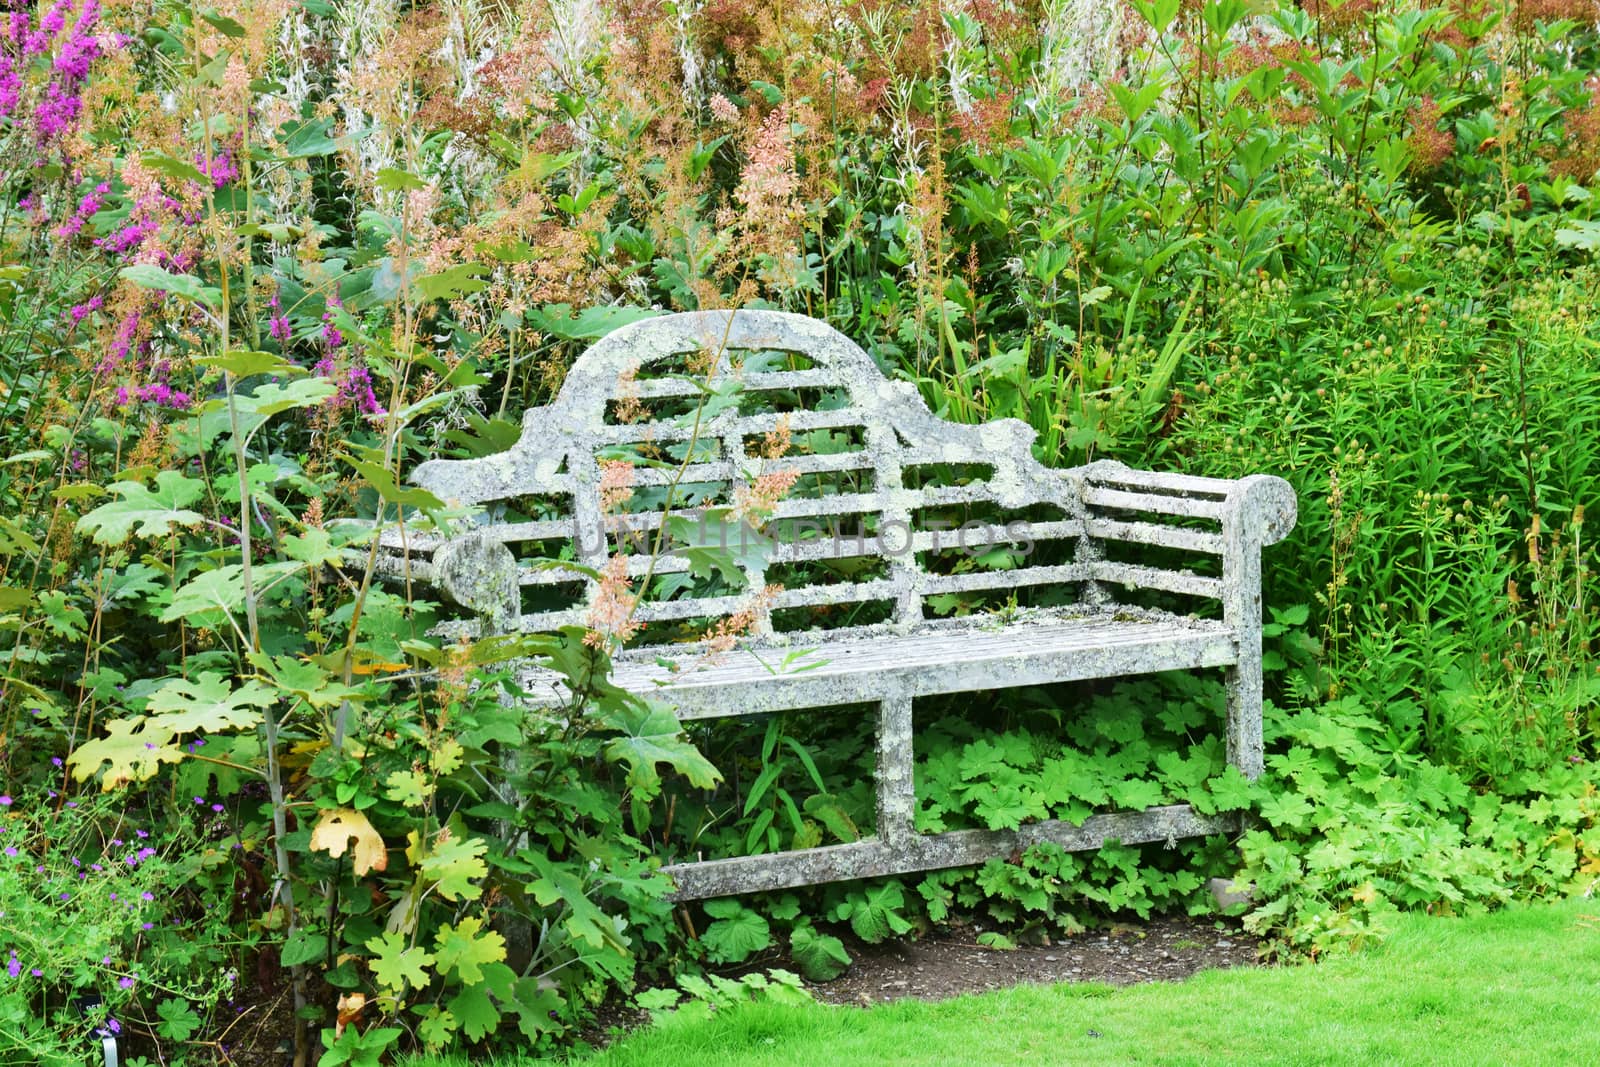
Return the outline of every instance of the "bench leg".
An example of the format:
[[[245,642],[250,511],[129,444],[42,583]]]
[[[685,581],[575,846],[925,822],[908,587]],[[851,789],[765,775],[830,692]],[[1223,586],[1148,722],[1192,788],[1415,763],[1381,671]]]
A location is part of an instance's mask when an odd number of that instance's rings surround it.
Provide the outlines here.
[[[877,807],[877,836],[890,850],[899,850],[909,845],[915,835],[914,824],[913,734],[912,697],[896,694],[881,701],[877,726],[876,767]]]
[[[1228,670],[1226,742],[1228,763],[1239,769],[1247,779],[1255,780],[1263,772],[1262,668],[1259,632],[1253,643],[1242,637],[1239,663]]]

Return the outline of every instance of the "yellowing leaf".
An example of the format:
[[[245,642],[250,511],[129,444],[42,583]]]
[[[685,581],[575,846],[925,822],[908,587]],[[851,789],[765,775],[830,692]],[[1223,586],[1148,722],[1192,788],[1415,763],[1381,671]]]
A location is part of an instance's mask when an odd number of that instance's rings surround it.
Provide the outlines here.
[[[504,938],[493,930],[484,931],[482,920],[477,917],[466,917],[457,926],[443,925],[436,934],[435,953],[436,967],[442,975],[454,971],[463,985],[479,983],[483,978],[482,965],[503,961],[506,955]]]
[[[425,968],[434,962],[434,957],[420,946],[407,947],[406,938],[394,930],[366,941],[366,946],[373,954],[369,964],[376,979],[382,986],[397,993],[404,990],[407,985],[419,989],[428,985],[429,977]]]
[[[446,739],[438,744],[430,756],[430,764],[434,771],[441,775],[447,775],[452,773],[462,765],[464,752],[462,746],[453,739]]]
[[[310,846],[313,850],[325,851],[334,858],[343,855],[350,841],[355,842],[352,854],[352,869],[355,875],[362,876],[372,870],[385,871],[387,864],[387,854],[383,840],[364,814],[349,808],[325,810],[311,835]]]
[[[72,752],[67,760],[76,781],[85,781],[105,767],[101,788],[108,792],[125,785],[152,777],[163,763],[177,762],[183,758],[183,750],[170,743],[171,735],[167,731],[145,732],[145,717],[136,716],[112,721],[107,727],[106,736],[85,742]]]
[[[432,794],[432,788],[426,779],[416,771],[394,771],[385,778],[385,794],[390,800],[412,807],[422,807]]]
[[[447,900],[475,899],[482,890],[471,881],[487,875],[487,866],[481,857],[487,850],[486,842],[478,838],[446,837],[442,835],[431,852],[421,863],[421,873],[436,882],[439,894]]]

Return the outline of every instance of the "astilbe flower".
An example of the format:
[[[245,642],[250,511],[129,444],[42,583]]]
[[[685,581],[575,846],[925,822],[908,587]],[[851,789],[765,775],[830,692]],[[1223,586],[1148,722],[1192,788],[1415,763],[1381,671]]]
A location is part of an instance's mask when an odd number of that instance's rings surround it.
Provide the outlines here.
[[[755,631],[759,625],[769,617],[772,605],[783,589],[782,585],[769,583],[764,586],[739,610],[717,621],[707,633],[705,639],[705,652],[697,666],[708,663],[715,658],[732,650],[740,637]]]
[[[1453,133],[1439,129],[1441,110],[1431,96],[1424,96],[1418,106],[1407,112],[1411,131],[1406,142],[1412,153],[1411,170],[1417,172],[1431,170],[1449,159],[1455,149],[1455,138]]]
[[[601,478],[599,488],[599,493],[602,509],[608,512],[615,510],[632,498],[634,492],[635,468],[631,462],[620,460],[609,460],[601,462]]]
[[[639,598],[633,591],[627,572],[628,556],[619,552],[610,558],[601,573],[601,579],[587,614],[587,631],[584,637],[584,644],[592,648],[600,649],[624,644],[637,632],[639,625],[633,617]]]
[[[787,210],[798,186],[794,149],[786,109],[779,106],[768,115],[749,150],[749,156],[734,197],[745,207],[746,225],[754,229],[769,215]]]
[[[1585,84],[1590,94],[1586,106],[1568,110],[1564,117],[1566,135],[1561,142],[1558,155],[1551,164],[1551,173],[1588,183],[1600,170],[1600,77],[1593,77]]]
[[[738,121],[740,113],[739,108],[723,94],[719,92],[713,95],[709,103],[709,108],[712,116],[716,121],[729,123]]]
[[[732,515],[756,523],[764,522],[772,514],[777,504],[789,491],[799,478],[799,471],[792,469],[762,473],[749,484],[736,487]]]
[[[1592,26],[1600,16],[1600,6],[1593,0],[1516,0],[1514,7],[1513,23],[1518,31],[1526,32],[1533,29],[1536,23],[1549,23],[1561,20],[1569,20]]]

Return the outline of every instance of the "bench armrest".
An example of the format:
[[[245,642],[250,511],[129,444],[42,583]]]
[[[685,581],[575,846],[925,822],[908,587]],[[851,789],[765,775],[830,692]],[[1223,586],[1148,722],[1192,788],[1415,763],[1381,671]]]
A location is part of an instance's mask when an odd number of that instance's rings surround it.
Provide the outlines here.
[[[1294,528],[1297,516],[1296,494],[1284,479],[1269,475],[1252,475],[1237,479],[1221,479],[1138,470],[1116,461],[1102,460],[1081,468],[1083,503],[1152,514],[1215,519],[1221,523],[1224,538],[1241,537],[1262,546],[1279,542]]]

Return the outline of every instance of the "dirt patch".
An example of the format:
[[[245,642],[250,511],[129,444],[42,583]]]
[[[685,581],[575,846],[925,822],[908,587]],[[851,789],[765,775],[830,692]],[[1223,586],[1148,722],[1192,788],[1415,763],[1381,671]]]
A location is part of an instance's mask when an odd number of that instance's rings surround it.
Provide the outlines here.
[[[996,950],[976,943],[977,930],[970,927],[949,928],[913,942],[850,946],[853,962],[847,973],[832,982],[810,986],[817,999],[828,1004],[865,1006],[906,998],[937,1000],[1025,984],[1097,982],[1120,986],[1143,982],[1180,980],[1203,970],[1259,965],[1258,940],[1231,926],[1178,918],[1154,920],[1142,926],[1116,926],[1104,931],[1092,931],[1045,946],[1022,946],[1014,950]]]

